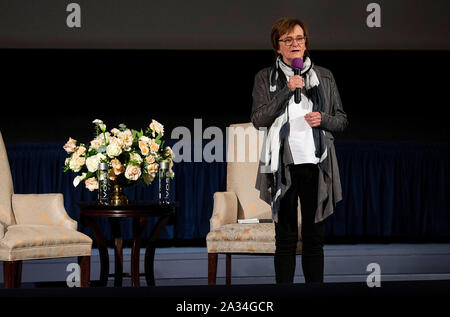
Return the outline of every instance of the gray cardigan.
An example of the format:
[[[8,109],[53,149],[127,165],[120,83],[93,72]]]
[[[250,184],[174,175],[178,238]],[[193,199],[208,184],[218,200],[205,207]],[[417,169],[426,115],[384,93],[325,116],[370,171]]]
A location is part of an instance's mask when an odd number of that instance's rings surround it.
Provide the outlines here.
[[[339,132],[344,130],[348,124],[347,116],[343,109],[340,97],[333,75],[328,69],[318,66],[313,66],[324,93],[326,103],[324,112],[321,112],[322,118],[319,128],[325,130],[326,139],[328,151],[328,162],[331,173],[331,179],[326,179],[323,172],[319,169],[318,203],[315,220],[317,222],[321,221],[333,213],[337,203],[342,199],[342,193],[339,172],[334,144],[334,138],[331,132]],[[286,85],[271,101],[269,95],[270,71],[270,67],[260,70],[255,77],[253,92],[253,103],[251,116],[251,120],[255,128],[265,127],[269,128],[277,117],[284,111],[293,93]],[[283,160],[286,183],[281,185],[281,196],[282,198],[291,185],[291,180],[288,165],[293,164],[293,160],[289,144],[286,138],[284,145]],[[260,192],[260,198],[265,201],[270,205],[271,201],[271,195],[269,186],[271,174],[262,173],[258,170],[256,183],[256,187]],[[273,217],[274,221],[278,221],[278,215],[273,212]]]

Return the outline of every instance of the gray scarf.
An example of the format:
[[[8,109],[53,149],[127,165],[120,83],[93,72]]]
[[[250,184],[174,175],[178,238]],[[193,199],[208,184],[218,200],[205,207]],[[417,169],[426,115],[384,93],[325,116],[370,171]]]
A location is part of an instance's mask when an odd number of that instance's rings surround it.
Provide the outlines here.
[[[285,184],[283,155],[283,147],[285,140],[288,138],[290,129],[288,105],[282,114],[277,117],[271,126],[269,130],[266,142],[264,156],[264,162],[265,168],[261,170],[273,174],[273,184],[271,184],[272,202],[272,211],[277,214],[279,210],[281,199],[281,183]],[[304,62],[304,67],[301,72],[301,76],[305,79],[306,96],[312,101],[313,105],[312,112],[323,112],[325,109],[325,100],[321,85],[314,70],[314,66],[308,56]],[[270,72],[270,97],[272,100],[287,83],[287,76],[293,76],[294,73],[291,67],[283,62],[281,56],[278,56]],[[314,153],[319,159],[318,167],[325,173],[325,176],[330,176],[330,172],[328,169],[328,159],[325,135],[323,131],[317,127],[312,127],[313,135],[316,152]]]

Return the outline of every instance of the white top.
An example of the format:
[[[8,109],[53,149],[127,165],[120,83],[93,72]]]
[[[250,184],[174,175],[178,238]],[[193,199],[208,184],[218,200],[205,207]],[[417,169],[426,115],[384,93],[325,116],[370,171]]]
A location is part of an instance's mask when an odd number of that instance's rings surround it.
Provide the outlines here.
[[[305,114],[312,112],[313,102],[302,93],[301,96],[301,101],[298,105],[294,102],[294,94],[289,101],[288,110],[289,108],[289,114],[290,132],[288,140],[293,158],[294,164],[300,164],[311,163],[315,164],[319,163],[319,159],[315,155],[315,147],[312,129],[304,118]]]

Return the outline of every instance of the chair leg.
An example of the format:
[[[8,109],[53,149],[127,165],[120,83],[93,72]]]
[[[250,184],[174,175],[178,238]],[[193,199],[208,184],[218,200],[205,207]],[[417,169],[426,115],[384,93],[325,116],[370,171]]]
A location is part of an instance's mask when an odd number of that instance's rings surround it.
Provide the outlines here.
[[[18,262],[17,265],[18,266],[17,271],[16,279],[17,287],[20,287],[21,286],[22,274],[22,265],[23,261],[16,261]]]
[[[79,256],[78,259],[78,263],[80,266],[80,286],[86,288],[90,286],[90,256]]]
[[[231,285],[231,255],[232,254],[228,253],[226,255],[226,285]]]
[[[4,279],[4,288],[7,289],[12,288],[16,288],[20,287],[21,283],[22,261],[4,261],[3,263]]]
[[[216,253],[208,253],[208,285],[216,285],[217,267],[218,258],[218,254]]]

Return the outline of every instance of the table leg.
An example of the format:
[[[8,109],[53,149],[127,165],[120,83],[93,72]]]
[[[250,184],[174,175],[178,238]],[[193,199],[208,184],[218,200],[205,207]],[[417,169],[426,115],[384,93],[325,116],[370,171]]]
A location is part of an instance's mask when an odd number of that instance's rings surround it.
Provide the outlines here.
[[[114,287],[122,287],[123,275],[123,241],[121,233],[120,224],[120,219],[114,218],[109,218],[115,243],[115,272]]]
[[[154,273],[154,266],[155,242],[159,237],[163,229],[167,224],[170,218],[170,215],[166,215],[160,217],[157,223],[152,232],[146,247],[145,260],[145,273],[146,281],[148,286],[155,286]]]
[[[140,256],[141,236],[143,230],[147,222],[147,217],[133,217],[133,241],[132,246],[131,263],[131,267],[132,285],[138,287],[140,286],[139,267],[140,262],[139,260]]]
[[[149,244],[146,249],[144,265],[145,265],[145,274],[147,286],[153,286],[155,285],[154,274],[154,260],[155,248],[153,244]]]
[[[83,225],[87,226],[92,228],[98,246],[100,258],[101,267],[100,274],[100,286],[104,287],[107,286],[108,277],[109,273],[109,257],[108,253],[106,240],[100,228],[96,222],[90,217],[85,216],[81,215],[81,221]]]

